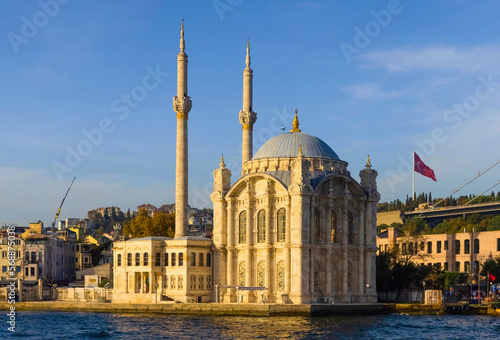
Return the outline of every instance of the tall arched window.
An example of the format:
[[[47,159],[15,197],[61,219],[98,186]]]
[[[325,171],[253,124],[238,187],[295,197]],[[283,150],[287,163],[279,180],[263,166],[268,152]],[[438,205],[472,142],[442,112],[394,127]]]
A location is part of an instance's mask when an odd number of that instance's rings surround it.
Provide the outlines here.
[[[133,254],[129,253],[127,255],[127,266],[132,266],[132,255]]]
[[[199,261],[199,266],[203,266],[204,264],[204,255],[203,253],[199,253],[199,259],[198,263]]]
[[[171,266],[176,266],[176,253],[172,253],[171,256]]]
[[[183,266],[183,253],[181,253],[183,252],[179,253],[179,259],[178,264],[179,266]]]
[[[263,209],[258,212],[258,224],[257,237],[257,241],[258,243],[262,243],[265,242],[266,236],[266,225],[265,210]]]
[[[136,253],[135,256],[135,266],[140,266],[140,253]]]
[[[332,209],[331,216],[331,243],[336,243],[337,241],[337,219],[336,212],[333,210]]]
[[[277,225],[278,223],[278,242],[285,242],[286,240],[286,210],[282,207],[278,212]]]
[[[206,264],[208,267],[211,267],[211,255],[209,252],[207,255],[207,259]]]
[[[320,241],[320,212],[319,210],[315,208],[314,211],[314,243],[319,243]]]
[[[246,211],[242,211],[239,216],[239,243],[246,243],[246,238],[247,220],[247,215]]]
[[[118,261],[117,265],[120,266],[121,266],[122,259],[122,255],[120,254],[118,254],[117,257],[117,263]]]
[[[161,253],[155,253],[155,266],[161,266]]]
[[[169,264],[169,255],[167,252],[165,255],[165,266],[168,266]]]
[[[191,264],[189,265],[194,266],[196,266],[196,255],[193,251],[190,256],[191,257],[190,261],[191,259]]]
[[[147,252],[145,252],[143,256],[143,265],[146,266],[149,264],[149,256]]]
[[[354,231],[353,214],[350,212],[348,212],[348,243],[350,244],[354,244]]]

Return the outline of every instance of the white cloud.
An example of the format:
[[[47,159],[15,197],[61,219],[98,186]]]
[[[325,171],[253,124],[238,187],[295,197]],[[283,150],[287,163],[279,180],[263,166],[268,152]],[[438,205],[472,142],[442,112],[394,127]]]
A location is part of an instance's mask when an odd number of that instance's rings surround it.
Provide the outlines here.
[[[368,82],[343,88],[343,90],[355,98],[362,99],[387,98],[393,98],[398,96],[398,92],[394,91],[387,92],[383,92],[378,84]]]
[[[378,68],[383,68],[393,72],[409,72],[425,70],[456,70],[468,73],[474,73],[486,71],[491,72],[492,69],[497,69],[500,65],[500,48],[496,47],[482,47],[460,48],[452,46],[429,46],[418,49],[414,48],[400,48],[389,50],[381,50],[368,53],[358,56],[361,63],[361,68],[369,69]]]

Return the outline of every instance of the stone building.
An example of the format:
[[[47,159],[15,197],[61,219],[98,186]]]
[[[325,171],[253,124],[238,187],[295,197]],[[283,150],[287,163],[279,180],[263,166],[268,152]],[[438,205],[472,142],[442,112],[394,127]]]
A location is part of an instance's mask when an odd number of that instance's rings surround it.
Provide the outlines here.
[[[491,231],[473,232],[450,234],[442,234],[422,235],[417,238],[407,237],[392,227],[381,231],[377,238],[377,244],[380,253],[389,251],[392,247],[397,246],[399,254],[410,257],[413,262],[433,265],[447,271],[454,271],[466,273],[477,273],[480,268],[480,264],[489,259],[493,259],[500,255],[500,231]]]
[[[246,67],[243,74],[243,108],[239,113],[239,120],[242,125],[242,175],[231,185],[231,171],[225,167],[223,158],[214,175],[214,190],[211,196],[214,205],[213,240],[188,235],[188,116],[192,105],[187,86],[187,56],[185,52],[184,31],[181,27],[180,53],[177,58],[177,94],[172,101],[177,119],[176,164],[175,238],[151,237],[114,242],[114,285],[113,302],[148,302],[172,300],[187,302],[206,302],[215,301],[252,303],[257,301],[302,303],[331,302],[375,302],[376,206],[379,199],[376,182],[377,172],[371,168],[370,160],[360,173],[361,183],[352,178],[347,166],[327,144],[317,137],[301,132],[296,114],[291,132],[272,138],[253,156],[253,127],[258,115],[252,108],[252,82],[253,72],[250,66],[250,48],[247,42]]]
[[[252,156],[252,130],[258,114],[252,110],[252,81],[253,73],[250,67],[250,51],[247,43],[246,67],[243,76],[243,108],[238,115],[242,128],[242,175],[231,185],[231,174],[222,160],[219,169],[214,171],[214,190],[211,196],[214,206],[214,232],[215,280],[228,287],[222,295],[222,301],[233,302],[237,299],[235,285],[241,292],[241,299],[245,302],[255,302],[260,300],[259,294],[269,302],[310,303],[339,301],[344,302],[375,302],[376,206],[379,199],[376,183],[377,172],[372,169],[369,161],[360,173],[361,183],[352,178],[347,166],[327,144],[317,137],[301,132],[296,112],[291,132],[273,137]]]

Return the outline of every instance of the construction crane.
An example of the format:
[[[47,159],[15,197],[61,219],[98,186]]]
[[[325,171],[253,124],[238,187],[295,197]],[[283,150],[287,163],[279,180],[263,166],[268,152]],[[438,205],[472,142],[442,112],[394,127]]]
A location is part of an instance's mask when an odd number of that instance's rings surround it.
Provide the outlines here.
[[[71,183],[68,188],[64,197],[55,216],[54,222],[52,223],[52,227],[54,230],[55,226],[55,225],[61,211],[61,209],[68,194],[76,177],[74,177]]]

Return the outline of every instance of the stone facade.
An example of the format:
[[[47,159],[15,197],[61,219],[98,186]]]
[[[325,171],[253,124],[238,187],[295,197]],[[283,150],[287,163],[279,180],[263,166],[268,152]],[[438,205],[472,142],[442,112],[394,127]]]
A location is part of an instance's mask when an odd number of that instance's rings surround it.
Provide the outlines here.
[[[444,270],[470,273],[473,264],[473,272],[477,272],[480,264],[489,259],[493,259],[500,255],[500,231],[488,231],[469,233],[422,235],[421,239],[415,244],[410,246],[400,234],[392,227],[382,231],[377,237],[377,245],[380,252],[388,251],[397,244],[399,253],[408,255],[419,254],[424,256],[414,256],[410,259],[416,263],[420,263],[434,265]]]
[[[146,237],[114,243],[114,285],[113,302],[152,303],[163,301],[198,302],[210,302],[212,298],[211,293],[213,284],[212,277],[213,256],[210,249],[212,242],[208,239],[196,237],[185,237],[173,240],[166,237]]]
[[[368,167],[361,171],[362,185],[358,184],[347,171],[347,163],[338,160],[299,156],[292,158],[274,158],[253,160],[245,163],[242,176],[230,187],[229,182],[230,173],[222,164],[214,174],[214,191],[212,198],[214,205],[214,237],[216,272],[215,279],[223,284],[251,287],[268,287],[266,299],[270,302],[280,302],[289,299],[294,303],[310,303],[335,301],[350,302],[376,302],[375,287],[375,260],[376,204],[379,198],[375,182],[376,172]],[[243,293],[244,302],[255,302],[259,299],[252,290]],[[236,301],[235,290],[228,290],[222,295],[225,302]]]

